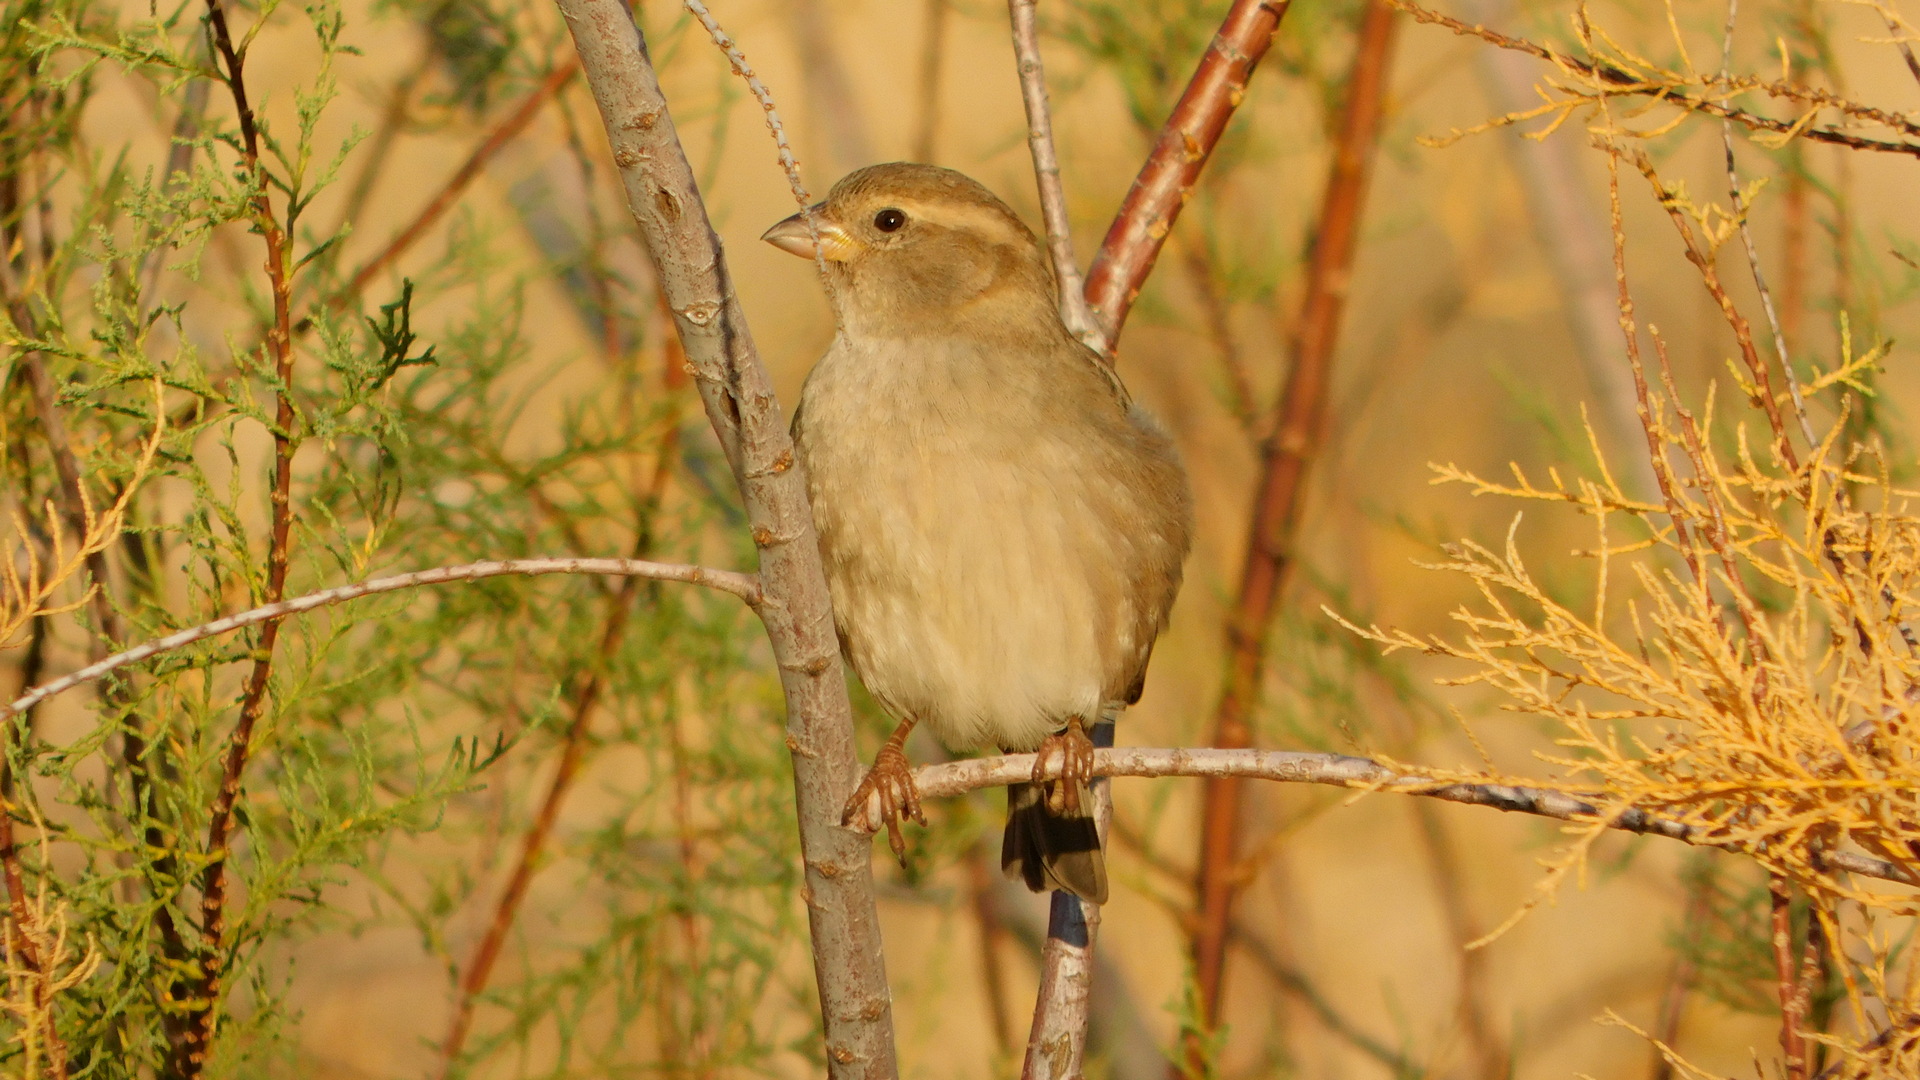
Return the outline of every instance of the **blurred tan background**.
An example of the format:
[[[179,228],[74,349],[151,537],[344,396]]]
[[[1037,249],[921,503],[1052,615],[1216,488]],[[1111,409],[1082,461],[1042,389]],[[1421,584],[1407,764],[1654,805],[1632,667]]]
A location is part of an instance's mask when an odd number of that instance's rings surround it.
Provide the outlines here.
[[[1585,462],[1578,409],[1591,401],[1603,441],[1625,458],[1581,354],[1572,298],[1528,201],[1525,155],[1559,155],[1575,185],[1555,193],[1604,240],[1604,166],[1575,120],[1542,145],[1503,129],[1436,150],[1415,141],[1498,114],[1485,46],[1409,21],[1400,27],[1387,114],[1337,357],[1327,442],[1310,480],[1297,570],[1286,593],[1257,730],[1260,745],[1384,753],[1403,760],[1474,768],[1481,762],[1463,720],[1502,768],[1525,774],[1545,745],[1532,722],[1499,713],[1485,693],[1431,687],[1445,669],[1403,658],[1372,666],[1319,609],[1422,632],[1444,630],[1463,583],[1416,566],[1448,538],[1500,539],[1516,507],[1430,484],[1429,463],[1455,463],[1487,475]],[[1478,953],[1460,947],[1523,904],[1557,835],[1553,825],[1479,809],[1266,785],[1253,789],[1245,834],[1257,857],[1239,909],[1258,942],[1236,950],[1228,981],[1223,1075],[1369,1079],[1397,1074],[1478,1078],[1504,1057],[1516,1078],[1652,1076],[1649,1046],[1602,1015],[1652,1026],[1672,969],[1687,850],[1661,840],[1603,840],[1591,876]],[[1186,586],[1140,707],[1124,718],[1123,745],[1202,742],[1222,677],[1222,620],[1237,586],[1259,449],[1227,406],[1228,378],[1191,253],[1210,252],[1230,334],[1262,403],[1276,393],[1327,162],[1324,123],[1351,48],[1352,11],[1301,3],[1289,15],[1202,193],[1182,220],[1119,347],[1122,377],[1174,434],[1194,477],[1202,520]],[[724,0],[713,7],[776,96],[815,198],[851,167],[910,156],[927,129],[925,0]],[[813,268],[755,240],[795,207],[755,104],[671,4],[647,3],[643,19],[764,357],[789,403],[832,327]],[[1100,986],[1107,1019],[1131,1026],[1111,1076],[1160,1075],[1183,1008],[1198,782],[1120,780],[1114,892],[1099,947],[1121,981]],[[317,936],[283,959],[292,974],[307,1076],[415,1077],[430,1069],[449,1003],[447,970],[405,925]],[[1012,1075],[994,1043],[965,857],[941,851],[926,882],[887,885],[882,904],[903,1074],[916,1080]],[[931,159],[977,176],[1038,224],[1004,9],[964,0],[945,12]],[[644,284],[645,265],[627,230],[590,100],[577,82],[561,92],[565,110],[603,166],[591,191],[563,159],[567,125],[548,105],[460,196],[451,227],[485,230],[530,268],[548,264],[518,193],[542,185],[605,216],[616,268]],[[1146,149],[1116,77],[1068,41],[1043,39],[1078,253],[1088,260]],[[1905,243],[1915,164],[1857,153],[1844,168],[1824,146],[1806,156],[1853,208],[1855,333],[1904,339],[1915,319],[1893,246]],[[1731,340],[1638,177],[1625,187],[1631,268],[1642,320],[1660,325],[1694,394],[1724,368]],[[355,2],[336,72],[343,99],[322,121],[321,145],[376,128],[397,80],[437,80],[418,30]],[[496,102],[484,115],[393,138],[390,162],[345,244],[351,266],[409,219],[512,103]],[[1897,109],[1920,105],[1920,94],[1870,8],[1820,4],[1854,97]],[[1703,1068],[1744,1077],[1772,1050],[1772,1019],[1733,1012],[1696,992],[1687,1002],[1679,1044]],[[167,109],[128,86],[104,91],[88,121],[94,142],[160,160]],[[291,89],[315,70],[309,35],[274,27],[257,44],[249,77],[267,112],[290,126]],[[529,338],[552,358],[587,357],[597,346],[559,276],[530,291]],[[1836,348],[1831,245],[1816,235],[1795,354],[1830,361]],[[1699,124],[1663,144],[1664,170],[1702,198],[1724,196],[1717,128]],[[1672,51],[1661,6],[1634,2],[1593,8],[1618,39],[1663,58]],[[1019,1043],[1035,975],[1034,956],[1016,931],[995,943],[1007,977],[1005,1017]],[[1556,560],[1588,539],[1579,520],[1530,509],[1517,534],[1528,556]],[[597,758],[562,819],[562,830],[597,827],[596,793],[623,782],[616,749]],[[1516,32],[1565,38],[1571,6],[1538,2],[1525,9],[1462,14]],[[536,880],[528,925],[565,927],[578,896],[564,875]],[[1698,62],[1718,57],[1719,5],[1678,4],[1675,15]],[[1769,9],[1753,10],[1735,65],[1776,73]],[[1899,430],[1920,387],[1896,348],[1882,388]],[[452,909],[440,930],[457,956],[484,927],[484,903]],[[1781,260],[1778,184],[1755,212],[1765,259]],[[798,1000],[756,1018],[766,1032],[798,1037],[810,1022]],[[212,257],[249,267],[258,247],[238,231],[212,240]],[[1183,42],[1151,44],[1177,87],[1195,58]],[[1045,898],[1011,894],[1004,917],[1014,931],[1040,917]],[[434,854],[430,838],[391,849],[389,875]],[[529,3],[522,18],[532,32],[560,41],[554,10]],[[540,389],[532,415],[570,406],[564,378]],[[334,899],[373,912],[379,900],[350,882]],[[1744,298],[1751,286],[1732,247],[1721,264]],[[500,1060],[483,1075],[539,1075],[535,1065]],[[1403,679],[1436,707],[1408,710],[1395,683]],[[345,194],[324,194],[311,220],[331,221]],[[1742,148],[1747,176],[1772,171],[1766,154]],[[1042,16],[1070,21],[1080,9],[1047,0]],[[399,270],[431,257],[443,241],[430,236]],[[791,1054],[771,1064],[783,1076],[809,1071]],[[899,875],[876,844],[876,871],[888,883]]]

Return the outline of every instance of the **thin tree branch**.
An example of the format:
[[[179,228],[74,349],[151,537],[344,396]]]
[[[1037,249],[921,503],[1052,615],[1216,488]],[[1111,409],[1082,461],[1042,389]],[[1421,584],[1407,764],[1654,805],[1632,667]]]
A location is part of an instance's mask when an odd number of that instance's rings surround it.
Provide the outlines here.
[[[1749,206],[1739,183],[1735,155],[1732,120],[1722,117],[1721,131],[1729,193],[1751,274],[1770,328],[1774,347],[1792,403],[1799,429],[1811,453],[1821,445],[1810,421],[1797,376],[1790,361],[1787,343],[1763,269],[1749,221]],[[1739,0],[1728,0],[1723,41],[1723,58],[1720,77],[1723,82],[1731,79],[1730,70]],[[1906,56],[1911,64],[1914,58],[1909,49]]]
[[[859,779],[851,712],[839,660],[838,642],[805,486],[782,413],[736,297],[724,258],[637,27],[622,0],[556,0],[580,53],[584,73],[598,105],[636,224],[654,263],[709,417],[740,488],[752,538],[760,552],[761,615],[785,691],[807,906],[830,1078],[883,1080],[897,1075],[890,1001],[871,878],[871,842],[838,826],[841,807]]]
[[[1028,127],[1028,144],[1033,161],[1048,249],[1055,276],[1061,320],[1071,334],[1099,354],[1108,354],[1111,342],[1093,318],[1074,253],[1060,167],[1052,130],[1048,94],[1038,40],[1035,0],[1009,0],[1009,12],[1018,74]]]
[[[1221,748],[1251,746],[1250,717],[1259,697],[1272,615],[1289,575],[1308,472],[1322,440],[1333,358],[1350,281],[1372,158],[1384,109],[1396,18],[1386,0],[1368,0],[1361,17],[1354,59],[1334,144],[1299,319],[1290,341],[1290,364],[1281,398],[1277,428],[1265,443],[1238,594],[1228,621],[1225,684],[1215,713],[1210,742]],[[1187,1067],[1198,1066],[1207,1035],[1218,1023],[1234,894],[1239,884],[1241,781],[1225,775],[1205,784],[1200,832],[1195,927],[1190,950],[1200,997],[1200,1030],[1186,1033]]]
[[[1920,136],[1920,123],[1901,115],[1855,103],[1823,90],[1779,81],[1767,82],[1746,76],[1725,82],[1711,81],[1701,94],[1693,94],[1662,81],[1650,81],[1609,64],[1584,61],[1525,39],[1513,37],[1427,9],[1409,0],[1391,0],[1393,5],[1422,23],[1441,26],[1460,36],[1473,37],[1496,46],[1526,53],[1571,73],[1607,84],[1607,95],[1656,96],[1674,106],[1732,120],[1748,129],[1796,136],[1856,149],[1920,156],[1920,143],[1865,138],[1834,128],[1806,124],[1803,119],[1779,120],[1725,104],[1720,98],[1752,91],[1811,107],[1831,107],[1852,118],[1866,120],[1911,135]]]
[[[522,132],[540,111],[581,70],[577,60],[569,60],[556,68],[512,110],[494,126],[429,202],[381,250],[358,269],[332,301],[337,307],[360,295],[372,280],[387,269],[437,222],[481,172],[490,159]]]
[[[1758,854],[1743,842],[1716,837],[1711,829],[1630,807],[1607,807],[1599,796],[1487,782],[1465,782],[1399,772],[1368,758],[1328,753],[1248,749],[1127,747],[1095,750],[1092,774],[1096,777],[1238,777],[1288,783],[1309,783],[1357,790],[1413,795],[1578,823],[1604,822],[1609,829],[1679,840],[1688,844],[1742,854]],[[1013,754],[922,766],[913,771],[913,780],[924,799],[953,798],[978,790],[1034,779],[1035,754]],[[1906,864],[1848,852],[1825,851],[1818,856],[1820,868],[1920,887],[1920,870]],[[878,831],[880,809],[876,795],[863,818],[849,827],[868,834]],[[1053,779],[1058,769],[1050,767],[1040,778]]]
[[[1020,1080],[1081,1080],[1091,1017],[1091,1001],[1096,963],[1095,947],[1101,922],[1101,906],[1058,888],[1050,893],[1048,932],[1042,949],[1040,980]],[[1103,848],[1111,830],[1112,806],[1110,786],[1104,779],[1091,784],[1094,822]],[[1090,734],[1095,747],[1112,747],[1116,723],[1108,719],[1095,724]]]
[[[1130,189],[1088,271],[1085,291],[1096,321],[1111,349],[1204,165],[1243,98],[1253,70],[1268,49],[1288,7],[1288,0],[1234,0]]]
[[[1433,1075],[1432,1071],[1366,1032],[1339,1011],[1300,970],[1288,964],[1271,944],[1261,937],[1243,917],[1236,916],[1232,930],[1232,943],[1246,951],[1256,963],[1280,988],[1306,1005],[1327,1031],[1389,1069],[1394,1077],[1421,1077]]]
[[[241,131],[243,161],[250,187],[254,226],[263,238],[272,302],[272,321],[265,344],[274,366],[276,410],[273,427],[274,471],[270,497],[270,534],[266,583],[262,595],[269,606],[282,601],[293,539],[292,472],[297,416],[292,399],[293,359],[288,237],[275,215],[269,195],[269,178],[262,158],[255,114],[249,102],[244,75],[245,54],[235,47],[221,0],[207,0],[209,26]],[[183,1037],[174,1048],[174,1070],[190,1080],[204,1070],[224,978],[223,946],[230,833],[255,728],[265,709],[280,621],[275,618],[263,622],[208,824],[205,867],[201,879],[201,952],[199,985],[193,995]]]
[[[0,709],[0,724],[55,696],[120,669],[209,638],[323,607],[367,596],[427,586],[513,575],[594,574],[641,577],[703,585],[737,596],[755,608],[763,602],[758,579],[753,575],[698,566],[612,558],[536,558],[483,562],[419,571],[333,588],[245,611],[172,634],[108,657],[30,691]]]

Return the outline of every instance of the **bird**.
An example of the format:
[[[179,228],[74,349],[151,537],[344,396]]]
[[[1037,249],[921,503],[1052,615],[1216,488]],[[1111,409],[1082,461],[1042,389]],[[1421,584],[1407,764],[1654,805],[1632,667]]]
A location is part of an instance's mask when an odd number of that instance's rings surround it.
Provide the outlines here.
[[[1037,893],[1060,888],[1094,904],[1109,898],[1105,859],[1091,806],[1092,726],[1139,700],[1155,641],[1167,626],[1193,533],[1193,498],[1181,459],[1170,437],[1131,397],[1110,364],[1069,332],[1056,309],[1054,270],[1033,231],[989,188],[951,168],[897,161],[863,168],[838,181],[823,201],[772,226],[761,239],[823,265],[837,332],[805,380],[790,430],[805,473],[843,656],[870,693],[898,723],[846,806],[845,823],[863,819],[876,792],[894,854],[905,862],[900,818],[926,821],[904,752],[907,734],[922,722],[952,751],[1038,752],[1032,780],[1009,786],[1002,870]]]

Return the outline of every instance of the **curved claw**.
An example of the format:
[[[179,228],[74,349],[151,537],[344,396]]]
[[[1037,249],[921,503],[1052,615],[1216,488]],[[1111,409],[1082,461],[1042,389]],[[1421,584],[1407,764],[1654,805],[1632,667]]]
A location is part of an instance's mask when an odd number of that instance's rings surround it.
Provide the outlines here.
[[[877,755],[874,764],[845,806],[842,818],[843,826],[865,817],[868,804],[877,792],[882,820],[887,830],[889,846],[902,865],[906,864],[905,843],[900,828],[901,817],[909,817],[923,826],[927,825],[919,794],[903,751],[890,741]]]
[[[1081,812],[1081,791],[1092,779],[1094,745],[1086,733],[1081,718],[1073,717],[1063,731],[1047,736],[1038,748],[1031,780],[1043,788],[1049,810],[1058,815],[1074,816]],[[1050,764],[1056,756],[1060,761],[1058,775],[1049,779]]]

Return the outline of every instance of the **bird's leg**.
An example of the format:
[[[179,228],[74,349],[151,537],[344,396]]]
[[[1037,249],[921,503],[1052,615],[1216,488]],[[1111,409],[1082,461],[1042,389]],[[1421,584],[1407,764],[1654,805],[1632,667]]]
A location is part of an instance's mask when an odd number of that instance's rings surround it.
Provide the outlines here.
[[[1083,718],[1072,715],[1063,731],[1048,735],[1038,749],[1032,776],[1032,782],[1042,785],[1049,809],[1056,814],[1078,814],[1080,810],[1080,791],[1092,778],[1094,746],[1086,731]],[[1050,780],[1047,776],[1049,763],[1057,755],[1061,761],[1058,777]]]
[[[899,823],[902,816],[910,817],[924,827],[927,823],[904,751],[904,744],[917,719],[909,716],[899,724],[880,749],[873,765],[844,808],[842,824],[846,825],[865,816],[868,803],[876,792],[879,797],[882,820],[888,832],[889,846],[904,868],[906,864],[905,846]]]

